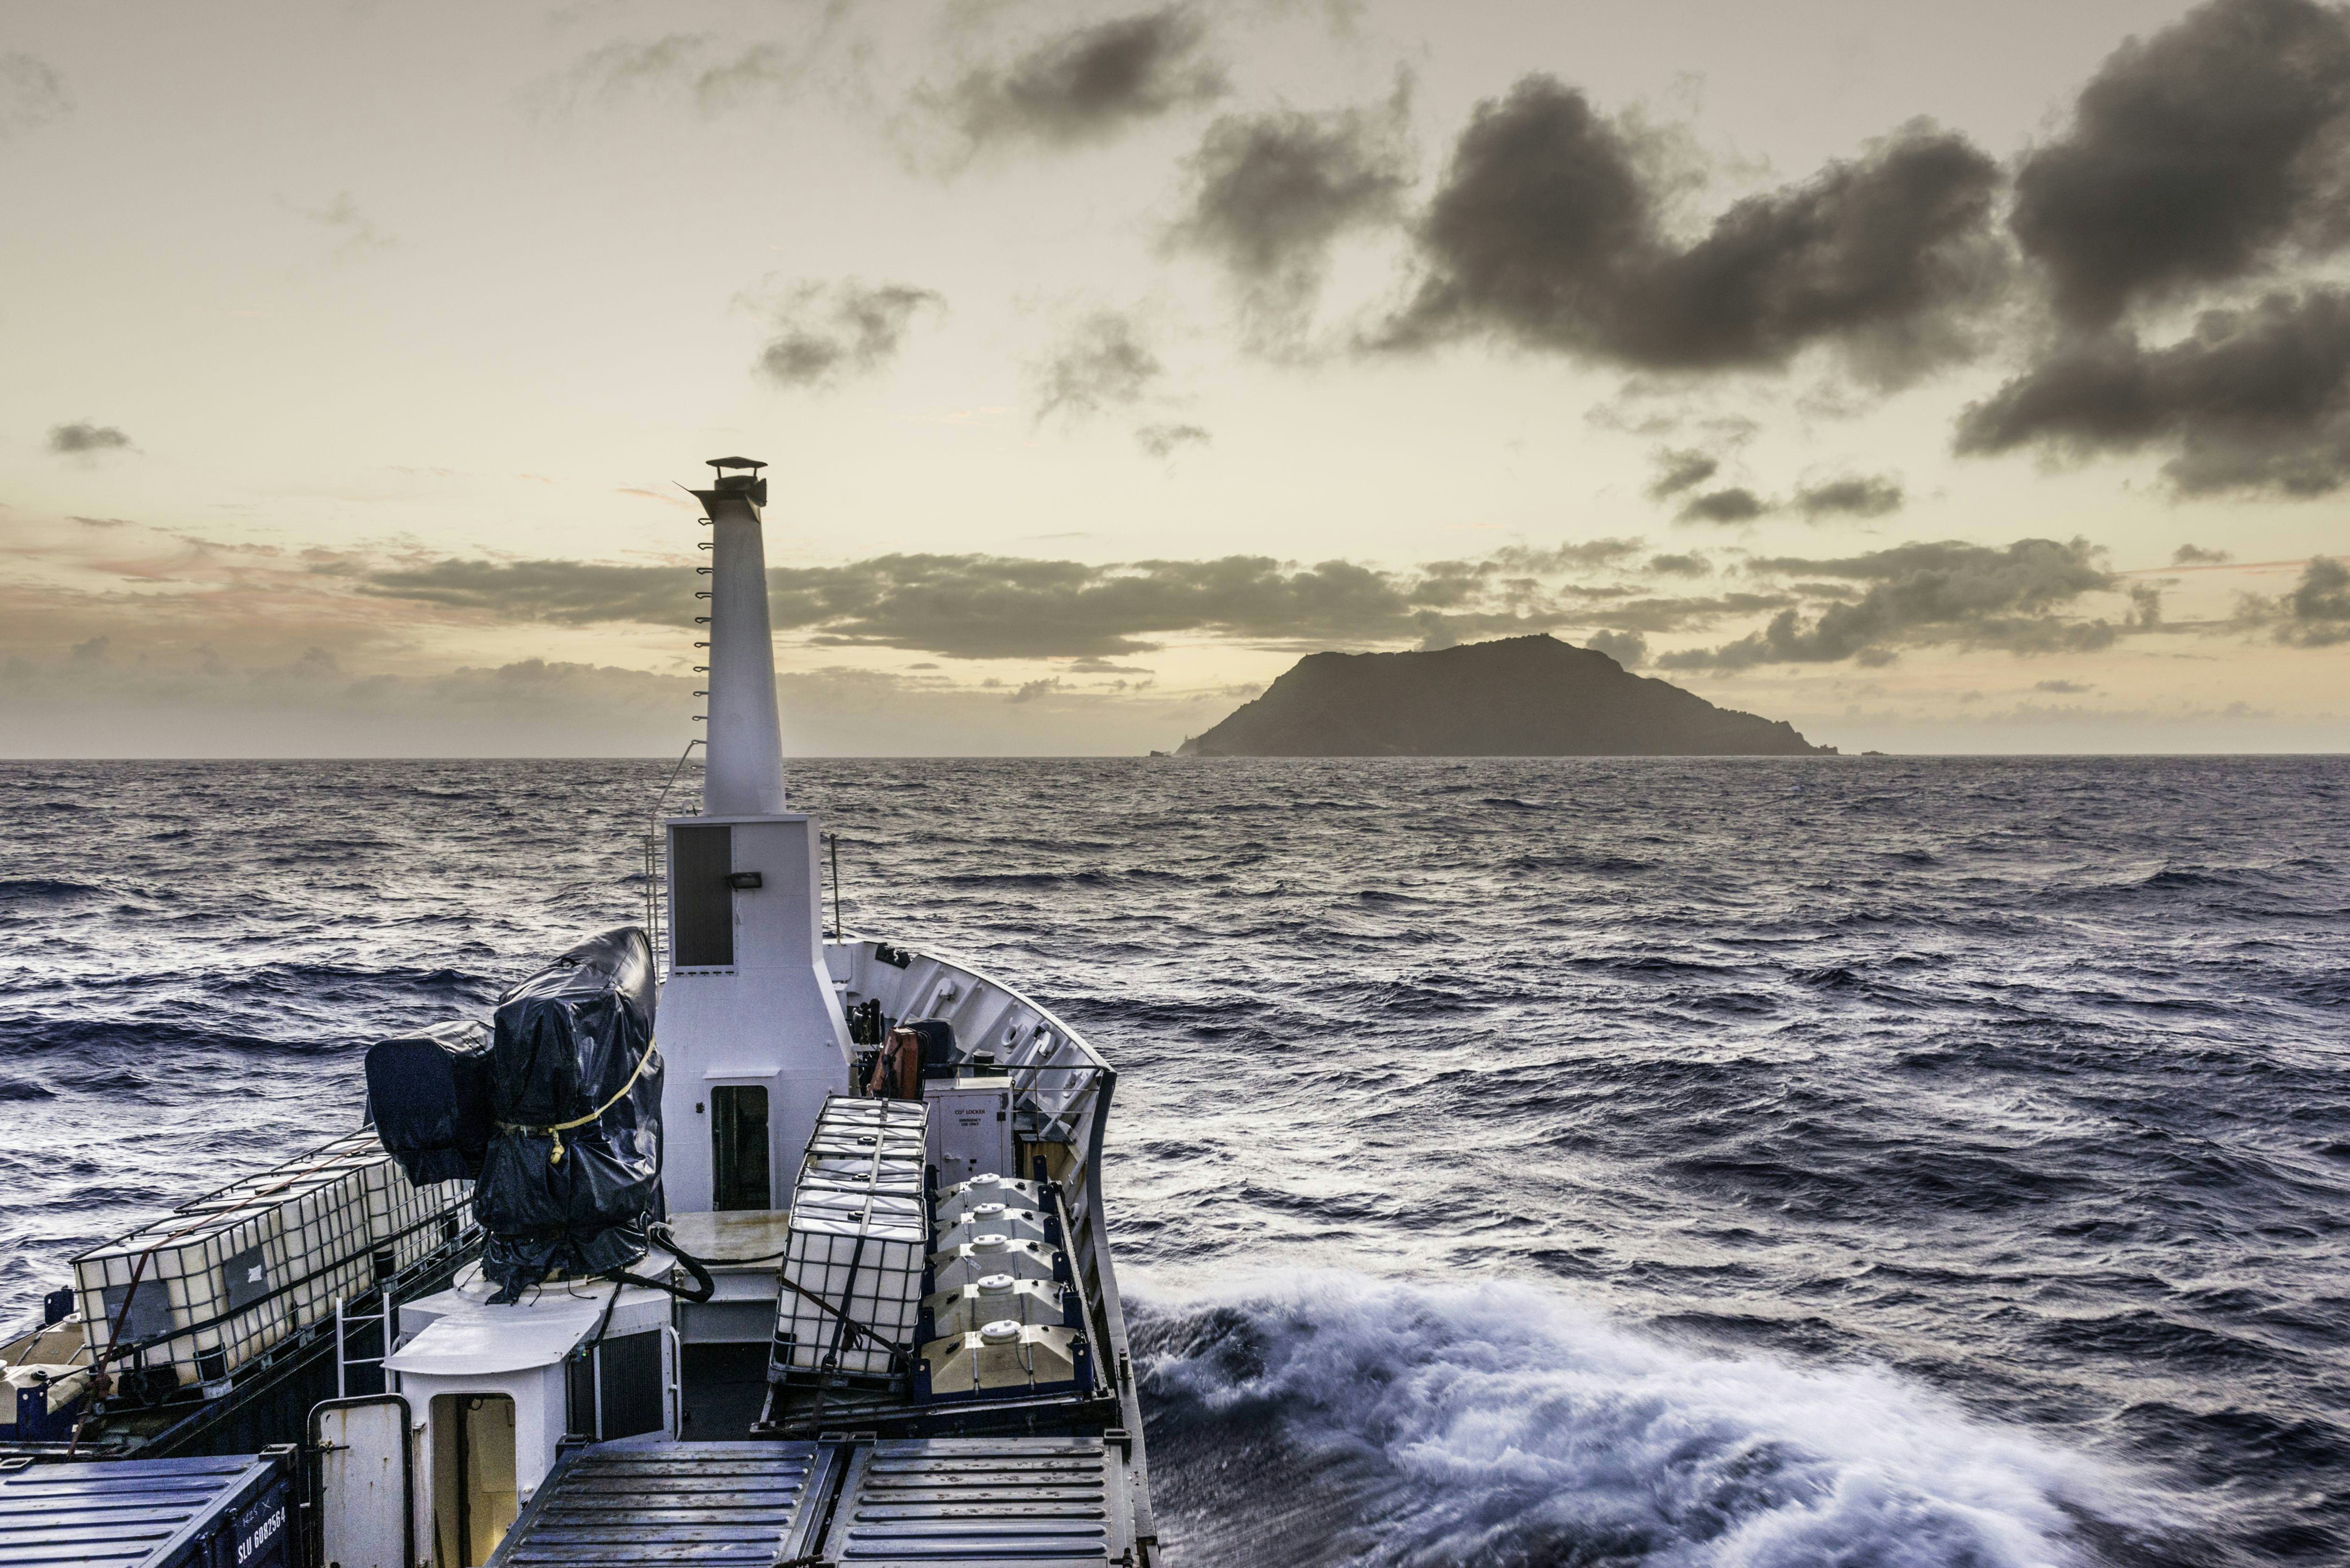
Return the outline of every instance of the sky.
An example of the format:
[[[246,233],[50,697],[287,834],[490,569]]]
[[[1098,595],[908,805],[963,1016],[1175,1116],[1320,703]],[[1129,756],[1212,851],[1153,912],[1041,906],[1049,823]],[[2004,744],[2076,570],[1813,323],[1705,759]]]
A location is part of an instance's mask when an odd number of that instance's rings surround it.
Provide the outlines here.
[[[766,535],[787,750],[805,754],[1139,753],[1204,731],[1308,651],[1412,649],[1545,632],[1851,752],[2309,752],[2350,746],[2350,12],[2296,0],[1863,3],[1091,5],[759,0],[0,4],[0,756],[674,755],[697,731],[692,618],[703,461],[740,453],[770,463]]]

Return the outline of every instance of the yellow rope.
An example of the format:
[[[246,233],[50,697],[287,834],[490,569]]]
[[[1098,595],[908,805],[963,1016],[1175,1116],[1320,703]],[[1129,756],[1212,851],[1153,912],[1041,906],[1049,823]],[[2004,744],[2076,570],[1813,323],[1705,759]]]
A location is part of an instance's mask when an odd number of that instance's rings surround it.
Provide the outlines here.
[[[549,1135],[553,1140],[549,1161],[551,1165],[560,1165],[566,1151],[559,1133],[585,1126],[597,1121],[629,1093],[646,1066],[656,1054],[657,1043],[649,1041],[647,1049],[620,1089],[594,1112],[577,1118],[545,1127],[536,1127],[500,1123],[500,1130],[523,1133]]]

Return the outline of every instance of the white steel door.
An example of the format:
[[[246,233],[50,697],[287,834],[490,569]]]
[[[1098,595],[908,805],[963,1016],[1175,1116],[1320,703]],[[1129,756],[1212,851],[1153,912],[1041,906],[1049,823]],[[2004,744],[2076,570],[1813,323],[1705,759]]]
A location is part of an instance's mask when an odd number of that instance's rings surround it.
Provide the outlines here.
[[[412,1481],[409,1439],[410,1414],[406,1400],[396,1394],[323,1402],[312,1410],[310,1436],[319,1479],[319,1521],[322,1563],[336,1568],[414,1568],[409,1544],[411,1530]]]

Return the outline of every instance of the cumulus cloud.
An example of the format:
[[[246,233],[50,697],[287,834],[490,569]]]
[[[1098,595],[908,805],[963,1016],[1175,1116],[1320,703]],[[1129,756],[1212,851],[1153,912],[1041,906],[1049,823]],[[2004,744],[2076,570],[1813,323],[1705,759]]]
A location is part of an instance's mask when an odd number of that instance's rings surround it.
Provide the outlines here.
[[[1022,704],[1058,693],[1066,690],[1064,681],[1058,677],[1048,677],[1023,683],[1004,701],[1012,704]]]
[[[1174,5],[1087,26],[1043,44],[1009,63],[975,68],[954,85],[941,106],[974,146],[1015,139],[1064,146],[1104,140],[1136,123],[1214,99],[1227,89],[1223,69],[1208,51],[1206,25],[1186,5]]]
[[[1707,576],[1713,570],[1711,561],[1702,554],[1692,552],[1679,554],[1662,554],[1652,556],[1646,564],[1646,571],[1658,576],[1694,577]]]
[[[900,353],[916,314],[925,307],[945,308],[943,297],[936,292],[904,284],[868,285],[851,279],[833,283],[804,282],[794,286],[771,310],[777,331],[763,348],[756,363],[761,373],[782,386],[800,388],[831,387],[847,375],[870,373]]]
[[[2002,548],[1954,541],[1912,544],[1837,559],[1762,558],[1748,562],[1748,572],[1842,580],[1865,587],[1856,599],[1828,606],[1808,621],[1795,607],[1783,609],[1762,629],[1721,647],[1669,652],[1658,661],[1662,668],[1733,670],[1774,663],[1888,662],[1905,646],[1943,643],[2006,649],[2017,653],[2088,650],[2110,645],[2122,629],[2103,619],[2083,620],[2062,613],[2086,594],[2115,589],[2117,581],[2095,560],[2097,553],[2085,540],[2022,539]]]
[[[1140,427],[1134,432],[1138,444],[1147,454],[1156,458],[1166,459],[1187,445],[1205,445],[1212,440],[1211,433],[1200,425],[1186,423],[1159,423]]]
[[[2019,171],[2011,223],[2025,252],[2045,270],[2059,314],[2075,326],[2111,326],[2133,303],[2260,273],[2286,251],[2330,251],[2350,235],[2350,22],[2343,10],[2302,0],[2212,0],[2152,37],[2124,44],[2083,89],[2065,133],[2027,157]]]
[[[1646,639],[1638,633],[1602,630],[1585,638],[1583,646],[1607,655],[1626,669],[1636,668],[1646,659],[1648,651]]]
[[[2173,553],[2172,565],[2179,566],[2216,565],[2225,563],[2232,559],[2232,553],[2223,550],[2208,549],[2190,544],[2183,544]]]
[[[1396,221],[1409,180],[1408,100],[1400,86],[1395,99],[1380,110],[1353,108],[1313,113],[1287,109],[1221,118],[1209,128],[1199,149],[1186,160],[1186,208],[1170,228],[1170,240],[1220,261],[1238,288],[1251,336],[1263,347],[1301,331],[1321,294],[1334,242],[1349,231],[1387,225]]]
[[[1689,490],[1714,476],[1720,467],[1719,460],[1700,450],[1666,448],[1655,454],[1659,477],[1648,486],[1648,493],[1652,499],[1662,500]]]
[[[0,139],[57,120],[70,112],[72,105],[62,78],[53,67],[27,53],[13,51],[0,53]]]
[[[1696,496],[1685,504],[1677,515],[1680,521],[1731,524],[1752,521],[1769,510],[1767,504],[1751,490],[1741,486],[1714,491]]]
[[[134,445],[129,436],[119,428],[99,425],[88,420],[53,426],[47,437],[47,450],[59,455],[92,454],[130,449]]]
[[[2238,618],[2241,624],[2270,628],[2277,642],[2306,648],[2327,647],[2350,641],[2350,568],[2335,558],[2321,556],[2309,560],[2294,590],[2275,598],[2248,595],[2239,607]]]
[[[1075,420],[1137,402],[1164,372],[1164,366],[1146,342],[1137,323],[1128,315],[1103,309],[1086,317],[1041,361],[1030,368],[1037,388],[1035,416],[1039,421],[1056,412]]]
[[[2315,286],[2298,296],[2273,294],[2251,309],[2207,312],[2191,336],[2164,348],[2149,349],[2127,328],[2072,340],[1963,413],[1955,443],[1961,453],[1996,453],[2029,444],[2076,458],[2155,447],[2173,452],[2163,472],[2177,489],[2189,494],[2231,491],[2303,496],[2330,493],[2350,482],[2350,291]]]
[[[1887,476],[1847,476],[1801,488],[1795,493],[1793,505],[1808,519],[1815,520],[1826,515],[1883,516],[1899,509],[1905,501],[1905,492],[1898,482]]]
[[[1583,95],[1545,76],[1530,76],[1504,99],[1482,104],[1458,141],[1450,170],[1418,230],[1428,275],[1383,340],[1402,347],[1475,334],[1622,365],[1674,371],[1779,366],[1813,343],[1837,343],[1869,379],[1894,385],[1973,348],[1964,318],[1991,297],[2004,277],[2004,250],[1991,223],[1998,166],[1960,137],[1916,122],[1850,161],[1832,163],[1808,181],[1734,203],[1695,244],[1679,244],[1665,233],[1650,151],[1637,130],[1598,117]]]

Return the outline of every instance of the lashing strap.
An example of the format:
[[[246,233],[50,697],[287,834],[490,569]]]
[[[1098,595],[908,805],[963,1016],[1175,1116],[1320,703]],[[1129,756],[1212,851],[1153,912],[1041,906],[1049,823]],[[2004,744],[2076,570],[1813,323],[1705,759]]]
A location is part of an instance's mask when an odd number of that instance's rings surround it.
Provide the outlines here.
[[[560,1134],[596,1122],[629,1094],[657,1051],[657,1042],[649,1041],[647,1048],[621,1088],[593,1112],[582,1116],[549,1126],[533,1126],[502,1123],[497,1124],[501,1131],[551,1137],[552,1142],[549,1161],[551,1165],[560,1165],[566,1151]]]

